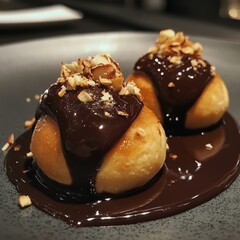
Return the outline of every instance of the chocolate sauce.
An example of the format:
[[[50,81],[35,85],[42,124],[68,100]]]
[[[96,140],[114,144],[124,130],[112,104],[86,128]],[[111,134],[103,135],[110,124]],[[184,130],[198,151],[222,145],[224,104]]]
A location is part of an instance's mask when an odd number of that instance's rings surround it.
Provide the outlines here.
[[[36,114],[36,120],[45,114],[49,115],[55,119],[59,126],[63,150],[73,181],[72,187],[78,189],[78,194],[82,193],[81,200],[88,199],[95,194],[94,185],[94,178],[101,164],[103,157],[106,153],[117,141],[130,126],[141,110],[143,105],[136,95],[121,95],[116,91],[107,88],[103,86],[88,87],[84,89],[80,87],[73,91],[67,91],[65,95],[59,98],[58,93],[61,90],[62,84],[58,83],[51,86],[44,94]],[[83,90],[92,96],[93,101],[85,102],[81,102],[78,98],[78,94]],[[111,94],[110,101],[103,101],[102,94]],[[119,111],[127,113],[127,117],[118,114]],[[108,116],[104,115],[107,111]]]
[[[165,164],[153,183],[149,186],[134,194],[120,197],[115,199],[107,198],[83,204],[74,204],[58,201],[39,189],[36,185],[29,168],[33,159],[25,157],[28,152],[31,138],[31,131],[26,132],[18,138],[6,155],[5,164],[8,177],[14,184],[21,194],[26,194],[30,196],[34,205],[38,208],[55,217],[61,219],[71,225],[76,227],[83,226],[92,226],[126,224],[140,222],[157,219],[173,215],[192,208],[212,198],[228,187],[236,178],[240,171],[240,163],[239,159],[240,151],[239,147],[240,139],[239,126],[228,113],[226,113],[221,124],[204,132],[186,136],[173,136],[168,138],[168,143],[169,147]],[[21,145],[20,151],[14,151],[15,145]]]
[[[154,84],[159,102],[163,113],[165,129],[170,130],[169,134],[175,134],[184,129],[185,118],[187,110],[191,107],[201,94],[206,85],[213,77],[210,64],[203,60],[203,65],[199,64],[195,67],[192,66],[192,60],[197,62],[198,58],[188,55],[182,56],[181,64],[174,64],[169,61],[169,56],[164,55],[160,55],[149,53],[140,58],[135,65],[135,71],[144,73],[150,77]]]

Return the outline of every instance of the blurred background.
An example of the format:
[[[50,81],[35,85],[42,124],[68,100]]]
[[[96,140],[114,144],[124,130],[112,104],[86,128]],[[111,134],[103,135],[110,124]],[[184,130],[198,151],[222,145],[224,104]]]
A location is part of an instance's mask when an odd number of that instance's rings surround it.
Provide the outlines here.
[[[240,40],[240,0],[58,0],[0,0],[0,43],[12,42],[16,40],[23,40],[31,38],[37,38],[49,36],[56,36],[65,34],[101,32],[108,31],[157,31],[167,28],[172,28],[177,31],[183,31],[187,34],[196,35],[200,35],[217,38],[224,38],[236,41]],[[45,12],[45,14],[32,12],[31,19],[29,15],[26,22],[18,22],[25,17],[23,10],[29,10],[49,6],[54,6],[57,4],[63,6],[65,13],[61,13],[63,19],[59,19],[59,12],[55,11],[56,19],[55,21],[47,19],[53,13],[53,9],[49,12]],[[38,23],[31,21],[36,18],[41,18]],[[63,15],[67,13],[68,18]]]
[[[238,20],[240,20],[240,0],[94,0],[91,1],[99,4],[103,3],[112,4],[129,8],[134,8],[141,9],[146,11],[150,11],[161,14],[162,13],[167,13],[180,16],[185,17],[189,19],[194,19],[211,22],[219,24],[229,25],[239,27],[240,23]]]

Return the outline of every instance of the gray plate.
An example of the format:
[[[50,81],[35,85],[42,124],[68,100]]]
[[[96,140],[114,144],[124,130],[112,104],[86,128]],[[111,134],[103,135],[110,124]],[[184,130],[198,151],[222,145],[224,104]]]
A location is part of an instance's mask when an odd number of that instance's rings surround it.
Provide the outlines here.
[[[136,60],[154,43],[157,33],[138,33],[129,32],[125,33],[113,33],[80,35],[48,39],[37,41],[27,42],[0,47],[0,124],[1,128],[0,143],[2,147],[9,134],[14,133],[16,137],[24,131],[23,121],[33,118],[37,103],[34,98],[35,94],[41,93],[57,78],[61,61],[66,62],[102,52],[111,52],[113,58],[119,62],[126,77],[130,73]],[[182,239],[186,240],[203,239],[240,239],[240,176],[227,190],[208,202],[186,212],[167,218],[139,224],[107,227],[73,228],[63,222],[45,214],[33,206],[21,211],[16,203],[18,194],[14,187],[9,181],[4,171],[3,163],[4,155],[1,151],[0,180],[1,185],[0,200],[0,239],[16,239],[21,240],[36,239],[113,239]],[[240,44],[221,41],[199,37],[195,37],[191,39],[202,42],[204,49],[204,57],[211,63],[216,66],[218,72],[225,81],[230,93],[231,105],[228,111],[240,122],[240,113],[238,105],[240,85],[239,81],[240,71],[239,63],[240,59]],[[25,98],[30,98],[32,102],[27,102]]]

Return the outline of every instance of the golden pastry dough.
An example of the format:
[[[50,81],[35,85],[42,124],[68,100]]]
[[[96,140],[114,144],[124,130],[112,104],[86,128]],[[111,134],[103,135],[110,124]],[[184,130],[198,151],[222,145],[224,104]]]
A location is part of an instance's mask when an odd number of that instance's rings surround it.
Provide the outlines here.
[[[48,116],[42,116],[37,122],[32,136],[30,148],[31,151],[37,164],[46,176],[55,181],[59,183],[68,185],[72,183],[72,179],[65,159],[62,151],[60,135],[59,128],[55,120]]]
[[[212,80],[208,84],[205,88],[200,96],[191,108],[187,112],[186,118],[185,127],[189,129],[206,128],[218,122],[222,118],[228,107],[229,103],[228,91],[224,83],[220,77],[216,74]]]
[[[96,177],[96,188],[97,192],[119,193],[142,186],[154,177],[162,167],[165,160],[166,152],[166,140],[165,133],[157,118],[149,108],[143,106],[143,108],[139,115],[128,130],[111,150],[107,153]]]

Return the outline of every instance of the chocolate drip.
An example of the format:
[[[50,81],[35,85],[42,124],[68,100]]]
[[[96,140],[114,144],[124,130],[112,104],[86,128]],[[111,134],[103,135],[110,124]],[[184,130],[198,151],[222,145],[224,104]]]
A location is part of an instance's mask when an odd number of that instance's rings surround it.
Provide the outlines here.
[[[160,55],[150,53],[145,55],[141,58],[138,61],[135,65],[135,70],[142,72],[149,76],[152,80],[156,89],[156,93],[163,113],[165,129],[170,134],[178,133],[184,129],[186,114],[187,110],[191,107],[201,94],[207,84],[213,77],[210,64],[203,60],[197,66],[193,66],[192,61],[196,61],[200,60],[193,56],[184,55],[181,60],[181,63],[177,64],[170,63],[169,56],[164,55]]]
[[[79,87],[73,91],[67,91],[65,95],[59,98],[58,93],[61,90],[62,84],[58,83],[51,86],[44,94],[36,114],[36,120],[46,114],[54,118],[59,125],[63,151],[73,180],[73,187],[77,188],[86,197],[94,193],[94,178],[101,164],[102,159],[104,155],[123,134],[127,130],[138,115],[142,108],[142,102],[134,95],[120,95],[116,91],[100,86],[90,87],[86,89]],[[78,94],[83,90],[92,96],[93,101],[85,102],[81,102],[78,98]],[[103,101],[102,97],[104,93],[108,93],[113,97],[108,101]],[[129,114],[126,116],[122,116],[118,114],[118,110]],[[108,114],[106,117],[106,111]]]

